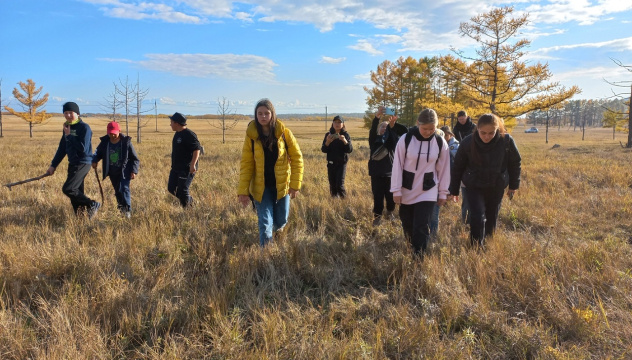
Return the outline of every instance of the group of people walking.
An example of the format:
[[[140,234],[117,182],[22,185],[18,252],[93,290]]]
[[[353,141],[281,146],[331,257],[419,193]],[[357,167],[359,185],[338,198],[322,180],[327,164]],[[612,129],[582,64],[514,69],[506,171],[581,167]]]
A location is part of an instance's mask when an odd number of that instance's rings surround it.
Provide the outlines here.
[[[464,110],[458,113],[458,124],[452,130],[447,125],[438,130],[438,117],[433,109],[422,109],[414,127],[409,128],[397,122],[397,115],[385,115],[385,107],[379,107],[369,131],[370,158],[368,164],[373,200],[373,225],[378,226],[384,217],[394,219],[395,205],[399,203],[399,215],[405,237],[410,243],[415,254],[422,254],[427,248],[430,234],[438,228],[439,208],[449,201],[457,202],[462,197],[462,220],[470,225],[470,238],[473,245],[484,246],[484,239],[493,234],[505,188],[510,200],[520,183],[521,158],[513,138],[505,132],[502,119],[492,114],[481,115],[475,126]],[[260,245],[264,246],[273,240],[276,234],[282,234],[289,217],[290,202],[301,190],[304,169],[302,152],[291,130],[278,120],[274,106],[267,98],[256,103],[254,120],[248,124],[243,144],[237,193],[239,202],[244,206],[253,205],[257,212]],[[95,170],[99,161],[103,160],[102,178],[109,177],[115,192],[118,208],[127,218],[132,214],[130,181],[138,176],[140,162],[130,137],[121,134],[118,122],[110,122],[93,155],[90,126],[81,120],[78,104],[69,101],[62,106],[65,120],[62,137],[55,155],[46,173],[51,176],[66,155],[69,163],[67,179],[62,188],[63,193],[69,197],[75,213],[86,212],[92,219],[102,204],[84,195],[84,179],[92,166]],[[172,142],[171,169],[167,186],[168,192],[176,196],[183,207],[191,206],[193,200],[188,190],[198,169],[198,160],[203,149],[195,133],[187,128],[186,118],[177,111],[170,119],[174,137]],[[335,116],[320,148],[326,155],[330,196],[344,198],[346,194],[345,183],[346,167],[353,145],[342,116]]]

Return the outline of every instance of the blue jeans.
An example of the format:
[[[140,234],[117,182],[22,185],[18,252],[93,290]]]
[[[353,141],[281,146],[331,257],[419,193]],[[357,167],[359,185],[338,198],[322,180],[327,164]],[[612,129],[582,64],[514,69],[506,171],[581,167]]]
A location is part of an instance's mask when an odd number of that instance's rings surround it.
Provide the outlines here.
[[[185,207],[192,205],[192,198],[190,195],[189,189],[195,175],[190,173],[187,171],[179,171],[171,170],[168,181],[168,192],[172,194],[178,198],[182,206]]]
[[[118,206],[116,207],[121,211],[131,211],[131,201],[130,178],[122,178],[122,174],[113,175],[111,173],[109,176],[114,189],[117,202]]]
[[[273,232],[282,228],[286,225],[289,215],[290,196],[288,195],[277,201],[277,191],[273,188],[266,187],[263,194],[261,202],[255,201],[255,206],[257,210],[258,218],[258,224],[260,241],[260,245],[264,246],[272,240]]]
[[[430,234],[436,234],[438,230],[439,222],[440,205],[435,204],[433,210],[430,220],[429,224],[430,230]]]

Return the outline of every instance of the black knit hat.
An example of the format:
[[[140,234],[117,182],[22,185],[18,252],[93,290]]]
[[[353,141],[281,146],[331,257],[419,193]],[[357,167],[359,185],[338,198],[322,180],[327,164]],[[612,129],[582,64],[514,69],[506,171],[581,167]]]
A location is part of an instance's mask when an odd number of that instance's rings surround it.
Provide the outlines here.
[[[65,102],[67,103],[63,104],[63,112],[69,111],[73,111],[74,112],[78,115],[80,115],[80,113],[79,106],[74,102]]]
[[[181,125],[186,125],[186,123],[187,119],[180,113],[179,112],[175,112],[172,116],[169,117],[171,120]]]
[[[343,124],[344,122],[344,118],[338,115],[337,115],[333,118],[332,122],[338,120],[340,120]]]

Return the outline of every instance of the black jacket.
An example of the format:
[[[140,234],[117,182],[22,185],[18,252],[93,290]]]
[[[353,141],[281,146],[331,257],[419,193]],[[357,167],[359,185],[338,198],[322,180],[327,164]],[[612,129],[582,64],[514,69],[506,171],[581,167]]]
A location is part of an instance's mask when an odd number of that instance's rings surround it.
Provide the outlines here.
[[[476,126],[472,121],[470,117],[468,116],[465,124],[461,124],[461,123],[457,121],[457,123],[452,130],[457,141],[462,142],[463,139],[467,136],[473,133],[476,127]]]
[[[328,163],[333,163],[334,165],[341,164],[346,164],[348,160],[348,153],[351,153],[353,149],[350,136],[347,131],[341,130],[340,135],[345,137],[348,143],[345,145],[343,141],[339,139],[334,140],[327,146],[325,145],[328,135],[336,132],[331,128],[329,132],[325,134],[325,136],[321,147],[321,151],[327,154],[327,159]]]
[[[369,143],[370,151],[368,165],[369,176],[384,177],[390,177],[392,173],[392,168],[394,151],[400,136],[396,132],[398,128],[397,124],[404,128],[406,127],[396,123],[394,127],[387,126],[385,133],[381,136],[378,136],[377,132],[380,122],[380,118],[374,117],[369,134]],[[371,156],[382,144],[388,149],[389,155],[380,160],[371,160]]]
[[[132,173],[138,174],[140,161],[133,146],[131,137],[121,134],[121,142],[122,176],[126,179],[130,177]],[[103,178],[107,177],[109,173],[109,155],[108,157],[110,141],[109,136],[106,135],[100,138],[101,141],[96,150],[92,158],[92,163],[97,163],[103,158],[103,163],[102,167],[103,171]]]
[[[461,180],[466,188],[486,188],[499,186],[504,189],[508,185],[510,189],[517,190],[520,184],[521,166],[521,157],[512,137],[506,133],[503,137],[498,131],[490,143],[484,144],[476,131],[472,136],[468,136],[461,142],[454,159],[454,164],[451,170],[451,181],[449,189],[451,195],[459,195]]]

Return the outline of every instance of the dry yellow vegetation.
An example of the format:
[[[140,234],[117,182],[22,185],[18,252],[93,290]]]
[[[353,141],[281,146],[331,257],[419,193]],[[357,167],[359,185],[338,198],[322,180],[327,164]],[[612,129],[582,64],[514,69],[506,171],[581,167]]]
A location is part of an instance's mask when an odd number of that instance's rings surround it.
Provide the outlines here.
[[[104,183],[106,202],[94,221],[75,217],[61,187],[65,179],[66,159],[53,177],[0,191],[0,359],[107,359],[111,358],[164,359],[535,359],[632,358],[632,151],[621,148],[609,129],[588,129],[585,142],[573,129],[551,129],[547,145],[543,134],[525,134],[521,125],[513,132],[524,161],[521,188],[512,202],[504,201],[498,231],[484,253],[468,248],[467,229],[459,223],[460,209],[455,204],[442,209],[439,233],[423,262],[412,258],[397,221],[372,228],[370,180],[367,174],[368,133],[360,120],[346,123],[355,145],[347,171],[348,198],[332,200],[328,194],[325,157],[319,150],[327,125],[322,121],[286,121],[300,142],[305,159],[304,189],[292,205],[286,237],[263,250],[259,247],[255,213],[238,205],[236,191],[245,121],[229,132],[224,146],[219,131],[200,118],[189,121],[206,150],[191,189],[197,205],[185,211],[166,190],[172,135],[166,118],[156,130],[152,119],[143,131],[143,142],[135,145],[142,163],[139,177],[132,181],[132,218],[128,221],[118,214],[109,180]],[[2,184],[44,174],[61,137],[61,117],[35,128],[33,139],[28,138],[28,125],[12,116],[4,116],[0,180]],[[93,148],[105,131],[107,119],[85,118],[94,131]],[[86,191],[93,199],[100,197],[93,172],[86,179]]]

